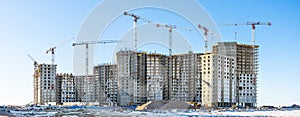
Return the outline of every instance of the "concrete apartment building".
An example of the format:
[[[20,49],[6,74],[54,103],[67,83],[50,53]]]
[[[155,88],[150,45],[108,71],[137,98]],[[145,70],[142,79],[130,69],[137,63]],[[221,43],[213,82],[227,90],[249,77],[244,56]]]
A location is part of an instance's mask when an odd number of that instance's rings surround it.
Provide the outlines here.
[[[87,105],[99,105],[99,99],[100,101],[99,94],[99,79],[94,77],[94,75],[90,75],[88,76],[85,75],[81,76],[74,76],[75,81],[75,85],[77,90],[78,95],[77,100],[79,102],[83,102],[80,104]]]
[[[257,45],[253,45],[239,44],[236,42],[219,42],[217,45],[213,46],[213,53],[216,54],[220,54],[228,56],[234,57],[236,61],[236,69],[237,85],[236,89],[237,89],[236,93],[236,97],[238,106],[249,107],[256,107],[257,101],[257,88],[258,68],[258,52],[259,46]]]
[[[129,105],[134,104],[140,105],[143,104],[147,102],[146,91],[147,91],[146,82],[146,53],[142,52],[133,52],[135,53],[131,54],[130,61],[130,77],[132,78],[133,82],[133,101],[129,103],[131,104]]]
[[[202,72],[202,105],[206,107],[231,107],[231,106],[236,104],[236,96],[235,98],[236,90],[236,79],[235,75],[236,65],[234,57],[230,57],[222,55],[218,55],[209,53],[205,53],[205,54],[201,56]]]
[[[189,54],[172,55],[171,58],[172,66],[169,71],[172,76],[171,78],[170,85],[171,89],[170,91],[171,95],[171,99],[174,99],[182,101],[191,102],[201,102],[201,55],[203,54],[195,53],[187,53]]]
[[[99,88],[100,86],[99,93],[99,101],[100,105],[107,105],[116,106],[117,104],[118,93],[117,76],[117,65],[105,64],[101,65],[98,65],[94,67],[94,73],[95,77],[99,79]]]
[[[126,51],[121,51],[117,52],[117,68],[118,76],[117,80],[119,88],[118,91],[118,105],[124,105],[141,104],[145,103],[147,101],[146,94],[146,53],[141,53],[125,50]]]
[[[169,67],[168,65],[169,57],[165,55],[153,53],[149,53],[151,54],[146,54],[146,93],[147,101],[160,100],[169,100],[169,85],[168,81],[169,77]]]
[[[51,103],[55,103],[57,99],[56,86],[56,65],[44,64],[39,64],[35,70],[34,73],[34,94],[34,104],[43,105],[49,104]]]
[[[58,104],[64,104],[68,102],[79,102],[83,105],[116,105],[120,106],[129,105],[140,105],[153,100],[169,100],[174,99],[189,102],[197,102],[208,107],[230,107],[235,104],[240,106],[249,107],[256,107],[257,97],[258,52],[259,46],[240,44],[233,42],[220,42],[213,47],[213,51],[209,53],[188,53],[169,56],[155,53],[137,52],[126,50],[122,50],[116,53],[117,61],[116,65],[108,64],[99,65],[94,67],[94,75],[84,76],[72,76],[72,74],[56,74],[56,65],[41,64],[35,69],[34,78],[34,104],[44,105],[54,102]]]
[[[56,101],[58,105],[99,105],[98,101],[99,95],[97,87],[97,81],[99,81],[92,76],[85,77],[87,76],[74,76],[70,73],[60,73],[56,75],[56,84],[57,97]],[[86,86],[89,85],[91,86]]]
[[[118,91],[118,105],[142,104],[154,100],[166,100],[175,99],[183,101],[197,102],[201,102],[201,54],[192,53],[179,55],[174,55],[170,57],[165,55],[160,54],[140,52],[126,51],[119,51],[117,54],[117,61],[118,83],[119,88]],[[172,64],[170,68],[170,66],[172,60]]]
[[[61,73],[56,75],[57,87],[58,98],[57,99],[58,104],[62,104],[70,102],[75,102],[79,101],[77,99],[78,94],[76,85],[75,84],[75,77],[71,74],[65,73]]]

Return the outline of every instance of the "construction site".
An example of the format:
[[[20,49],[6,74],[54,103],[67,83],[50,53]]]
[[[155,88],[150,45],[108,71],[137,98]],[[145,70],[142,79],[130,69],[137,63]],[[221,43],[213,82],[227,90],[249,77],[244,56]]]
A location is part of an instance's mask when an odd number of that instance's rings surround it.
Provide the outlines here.
[[[243,25],[252,27],[252,44],[241,44],[237,42],[219,42],[210,48],[208,47],[209,37],[212,32],[201,23],[197,27],[202,31],[204,46],[204,52],[200,53],[195,53],[191,51],[181,54],[174,54],[172,48],[172,33],[174,29],[179,28],[175,25],[159,24],[146,20],[135,14],[124,11],[124,16],[128,16],[133,18],[134,39],[134,48],[120,50],[115,54],[116,58],[116,64],[104,63],[93,66],[93,74],[89,74],[89,63],[89,53],[89,46],[99,44],[110,44],[123,43],[119,40],[107,40],[78,42],[74,42],[74,38],[65,41],[47,50],[46,54],[51,54],[51,64],[41,64],[28,55],[34,62],[33,89],[34,87],[34,104],[39,105],[86,105],[90,106],[94,105],[103,106],[101,105],[118,106],[130,106],[135,105],[139,106],[151,101],[163,102],[168,101],[172,102],[174,106],[178,105],[176,101],[184,102],[202,107],[212,108],[223,107],[231,107],[235,106],[242,107],[257,107],[257,102],[258,62],[258,52],[259,46],[255,44],[255,26],[260,25],[270,26],[271,22],[249,22],[242,24],[225,24],[229,26]],[[142,20],[155,26],[168,29],[169,36],[168,41],[168,54],[138,51],[137,21]],[[85,50],[84,62],[86,75],[72,75],[72,73],[59,73],[56,69],[60,66],[55,64],[55,50],[59,47],[73,41],[73,46],[84,46]]]

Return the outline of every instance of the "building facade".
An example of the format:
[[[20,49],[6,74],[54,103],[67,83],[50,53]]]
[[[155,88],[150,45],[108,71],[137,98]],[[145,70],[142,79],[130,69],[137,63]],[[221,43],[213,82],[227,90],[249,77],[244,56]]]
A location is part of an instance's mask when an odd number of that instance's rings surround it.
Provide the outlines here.
[[[50,103],[57,102],[57,96],[58,98],[56,91],[56,65],[46,64],[39,64],[35,70],[34,73],[34,104],[41,105],[45,105]]]
[[[213,46],[213,53],[216,54],[220,54],[228,56],[234,57],[236,61],[236,73],[237,81],[236,94],[237,102],[238,106],[249,107],[256,107],[257,101],[257,89],[258,69],[258,52],[259,46],[257,45],[253,45],[239,44],[236,42],[219,42],[217,45]]]
[[[169,100],[169,94],[168,96],[169,86],[168,80],[169,78],[169,67],[168,65],[169,57],[161,54],[151,53],[146,55],[146,93],[147,101],[160,100]]]
[[[78,94],[76,85],[75,84],[75,77],[71,74],[65,73],[61,73],[56,75],[57,87],[57,92],[59,95],[57,99],[57,102],[61,102],[59,103],[61,104],[69,102],[78,102],[77,98]]]
[[[99,88],[100,86],[99,93],[99,101],[100,105],[109,105],[113,106],[117,105],[118,92],[117,77],[117,65],[105,64],[103,65],[99,65],[94,67],[94,73],[95,77],[99,79]]]
[[[120,106],[131,105],[140,105],[152,100],[170,100],[172,99],[189,102],[197,102],[208,107],[230,107],[234,105],[249,107],[256,107],[257,97],[258,51],[259,46],[240,44],[233,42],[220,42],[214,46],[211,53],[190,53],[174,55],[169,56],[155,53],[137,52],[126,50],[121,50],[116,53],[117,61],[116,65],[108,64],[99,65],[94,67],[94,75],[84,76],[74,76],[71,74],[56,74],[56,65],[41,64],[35,69],[34,78],[34,103],[42,105],[54,102],[60,104],[68,102],[82,102],[83,105],[116,105]]]
[[[117,74],[118,90],[118,105],[125,105],[142,104],[146,102],[147,101],[146,94],[146,53],[141,53],[130,51],[124,50],[126,51],[121,51],[117,52],[117,68],[118,76]]]
[[[169,57],[161,54],[150,53],[150,54],[144,52],[122,51],[117,52],[117,61],[118,83],[119,90],[118,94],[118,105],[127,105],[136,104],[138,105],[143,104],[149,101],[156,100],[169,100],[169,66],[168,61],[169,63]]]
[[[87,75],[89,76],[84,75],[82,76],[74,76],[75,88],[76,86],[77,94],[77,100],[78,102],[82,102],[83,105],[99,105],[99,94],[100,90],[99,85],[99,79],[97,78],[93,75]]]
[[[118,88],[118,105],[142,104],[148,101],[159,100],[166,100],[175,99],[183,101],[196,102],[201,102],[201,54],[193,53],[178,55],[168,56],[160,54],[152,53],[139,52],[127,51],[118,51],[117,56]]]
[[[236,67],[235,66],[235,58],[222,55],[218,55],[209,53],[206,53],[200,57],[202,57],[202,80],[203,78],[202,85],[202,105],[203,105],[207,107],[230,107],[236,104],[236,82],[235,71]]]
[[[172,64],[171,67],[169,71],[172,77],[171,78],[170,84],[171,89],[170,91],[171,95],[171,99],[174,99],[182,101],[192,102],[196,102],[200,103],[201,101],[201,55],[203,54],[193,53],[187,53],[189,54],[173,55],[171,56],[171,60]]]

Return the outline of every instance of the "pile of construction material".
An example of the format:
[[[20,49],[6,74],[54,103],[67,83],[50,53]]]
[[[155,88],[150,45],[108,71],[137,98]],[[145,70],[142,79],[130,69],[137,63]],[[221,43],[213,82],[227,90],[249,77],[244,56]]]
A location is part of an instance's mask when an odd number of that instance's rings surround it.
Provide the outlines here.
[[[193,107],[189,104],[187,102],[176,100],[159,100],[157,101],[151,101],[146,103],[142,105],[137,107],[135,110],[156,110],[154,109],[164,110],[181,109],[192,109]]]

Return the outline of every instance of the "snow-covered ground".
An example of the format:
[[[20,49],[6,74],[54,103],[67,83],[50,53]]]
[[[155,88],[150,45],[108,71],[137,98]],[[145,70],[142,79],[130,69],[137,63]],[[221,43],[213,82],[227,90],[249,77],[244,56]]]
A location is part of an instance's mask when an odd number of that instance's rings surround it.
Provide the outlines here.
[[[300,110],[296,110],[286,111],[279,110],[277,111],[260,111],[244,112],[216,112],[212,114],[212,115],[216,116],[214,115],[221,116],[267,116],[284,117],[299,117],[300,115]]]
[[[222,116],[231,117],[245,116],[258,117],[272,116],[279,117],[296,117],[300,116],[300,110],[291,110],[287,111],[283,110],[263,111],[247,110],[215,110],[195,110],[197,111],[191,110],[163,110],[141,111],[134,111],[129,109],[119,108],[96,108],[84,109],[80,108],[82,109],[72,109],[50,110],[41,110],[33,111],[35,110],[25,111],[10,111],[10,114],[17,116],[70,116],[74,117],[87,116],[117,116],[115,117],[122,116],[129,116],[127,117],[136,116],[151,117],[155,116],[159,116],[163,117],[168,116],[172,117],[175,116],[200,116],[209,117],[213,116],[224,117]]]
[[[258,117],[265,116],[285,117],[296,117],[300,116],[300,110],[282,111],[251,111],[231,112],[227,111],[223,112],[217,111],[206,112],[202,111],[181,111],[175,110],[165,111],[157,110],[152,112],[134,111],[116,111],[110,110],[112,111],[102,110],[90,110],[92,114],[96,115],[97,116],[146,116],[150,117],[157,116],[206,116],[204,117],[216,116],[220,117],[225,116],[235,116],[233,117],[240,116],[260,116]]]

